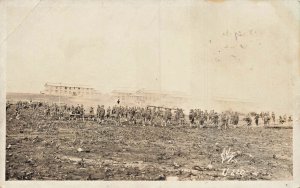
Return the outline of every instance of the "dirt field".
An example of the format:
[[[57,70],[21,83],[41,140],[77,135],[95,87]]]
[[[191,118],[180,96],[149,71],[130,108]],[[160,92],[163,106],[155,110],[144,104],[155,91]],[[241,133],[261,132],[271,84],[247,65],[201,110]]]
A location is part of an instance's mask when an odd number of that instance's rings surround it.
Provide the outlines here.
[[[180,127],[124,126],[119,127],[112,125],[99,125],[94,122],[87,122],[50,121],[32,112],[23,113],[18,121],[9,110],[7,114],[6,163],[6,180],[13,180],[170,180],[174,179],[183,180],[291,180],[293,175],[292,148],[292,129],[268,129],[261,126],[250,129],[241,126],[227,130],[221,130],[214,128],[204,128],[200,129],[187,127]]]

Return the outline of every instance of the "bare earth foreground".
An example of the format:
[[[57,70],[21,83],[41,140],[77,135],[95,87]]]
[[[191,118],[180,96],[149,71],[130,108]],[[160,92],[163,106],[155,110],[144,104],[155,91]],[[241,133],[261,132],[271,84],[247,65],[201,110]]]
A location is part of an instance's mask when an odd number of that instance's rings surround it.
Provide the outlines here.
[[[265,128],[261,126],[248,129],[243,126],[226,130],[220,130],[216,128],[191,128],[187,126],[175,127],[130,126],[100,125],[90,121],[51,121],[33,114],[24,115],[18,120],[12,117],[11,113],[7,111],[6,166],[6,180],[167,180],[171,179],[186,180],[291,180],[293,176],[292,147],[292,129]]]

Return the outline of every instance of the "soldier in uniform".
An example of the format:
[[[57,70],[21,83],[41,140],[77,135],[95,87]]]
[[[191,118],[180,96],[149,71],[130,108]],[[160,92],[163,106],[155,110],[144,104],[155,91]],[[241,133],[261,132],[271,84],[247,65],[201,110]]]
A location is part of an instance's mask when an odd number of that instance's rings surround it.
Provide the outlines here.
[[[6,110],[8,110],[9,109],[11,105],[9,101],[7,101],[6,106]]]
[[[275,124],[275,114],[276,113],[272,112],[272,116],[273,124]]]
[[[209,115],[207,111],[208,110],[205,110],[204,115],[203,117],[205,122],[207,122],[208,118],[208,114]]]
[[[153,120],[152,123],[153,121],[153,126],[159,126],[160,122],[159,111],[157,108],[154,108],[153,115],[152,116]]]
[[[256,113],[255,118],[255,122],[256,126],[258,126],[259,120],[259,114]]]
[[[219,121],[219,116],[217,112],[215,112],[213,116],[213,120],[211,121],[213,121],[213,125],[216,127],[218,127]]]
[[[209,120],[211,120],[213,119],[214,111],[215,110],[211,110],[209,114],[209,118],[208,116]]]
[[[285,113],[283,117],[284,122],[287,122],[287,115]]]
[[[100,123],[100,113],[101,109],[100,111],[100,105],[98,105],[96,110],[96,114],[97,122]]]
[[[92,121],[94,113],[94,108],[92,107],[90,107],[89,113],[89,117]]]
[[[141,108],[142,121],[142,125],[145,126],[146,126],[146,116],[147,116],[145,108]]]
[[[225,129],[229,128],[229,119],[230,119],[228,114],[225,113],[225,119],[226,117],[225,125]]]
[[[199,117],[199,126],[201,129],[204,125],[205,119],[205,114],[200,114]]]
[[[45,110],[45,116],[48,116],[46,117],[50,116],[50,107],[48,105]]]
[[[60,106],[58,109],[59,116],[58,119],[63,119],[64,113],[64,108]]]
[[[195,109],[194,112],[194,123],[196,126],[200,125],[200,117],[202,114],[200,110],[199,109]]]
[[[135,117],[135,121],[136,125],[140,125],[144,122],[142,122],[143,117],[142,116],[141,109],[139,108],[136,109]]]
[[[235,112],[233,116],[233,118],[232,122],[235,128],[238,124],[239,122],[239,116],[237,112]]]
[[[217,128],[222,129],[223,126],[225,126],[226,120],[224,112],[223,111],[220,115],[220,119],[221,117],[220,122],[221,120],[219,127]]]
[[[167,123],[168,119],[168,111],[166,108],[165,111],[163,113],[163,119],[162,126],[167,126],[168,122]]]
[[[193,126],[194,122],[194,111],[192,108],[189,113],[190,126]]]
[[[15,113],[16,119],[19,119],[20,117],[20,108],[18,104],[15,109]]]
[[[245,119],[245,120],[247,124],[248,128],[252,125],[252,119],[250,115],[251,114],[247,114],[246,118]]]
[[[269,124],[270,118],[268,114],[265,114],[263,118],[264,122],[264,126],[270,125]]]
[[[283,116],[279,116],[279,123],[282,124],[284,123],[284,121],[282,117]]]
[[[109,105],[106,111],[106,119],[110,119],[111,113],[111,107]]]
[[[100,118],[100,122],[103,123],[105,119],[105,108],[103,104],[100,109],[100,113],[99,114]]]
[[[171,109],[167,109],[167,124],[169,124],[170,125],[172,121],[172,113]]]
[[[178,123],[179,125],[179,119],[180,119],[179,115],[180,117],[180,112],[178,108],[177,108],[174,113],[175,113],[174,119],[177,125]]]
[[[262,112],[261,111],[260,116],[263,120],[264,118],[264,113]]]
[[[182,108],[181,110],[180,108],[180,125],[184,125],[185,123],[185,115]]]
[[[84,122],[84,110],[85,112],[84,107],[82,104],[79,109],[79,112],[80,116],[83,120]]]
[[[158,122],[156,122],[162,126],[163,126],[163,112],[161,108],[158,108],[156,116]]]
[[[144,125],[151,125],[151,113],[150,108],[149,110],[148,108],[144,110],[145,115],[144,116]]]
[[[75,112],[75,108],[72,104],[71,109],[72,114],[76,113]]]

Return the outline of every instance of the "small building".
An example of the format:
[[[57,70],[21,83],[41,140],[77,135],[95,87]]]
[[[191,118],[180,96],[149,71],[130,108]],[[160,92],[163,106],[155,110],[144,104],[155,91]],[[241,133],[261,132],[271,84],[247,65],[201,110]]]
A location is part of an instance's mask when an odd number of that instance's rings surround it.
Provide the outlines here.
[[[96,92],[94,88],[82,85],[67,84],[61,83],[47,83],[43,86],[45,86],[45,90],[42,93],[49,95],[64,96],[72,96],[89,97],[94,96]]]

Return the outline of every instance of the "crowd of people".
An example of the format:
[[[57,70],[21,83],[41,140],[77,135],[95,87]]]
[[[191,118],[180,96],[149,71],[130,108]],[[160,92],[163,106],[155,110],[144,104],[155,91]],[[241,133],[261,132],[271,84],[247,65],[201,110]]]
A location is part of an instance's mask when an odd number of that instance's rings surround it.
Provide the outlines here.
[[[154,106],[141,107],[133,106],[134,107],[117,105],[105,107],[104,105],[97,105],[97,107],[91,107],[85,108],[84,105],[69,105],[65,104],[59,105],[55,103],[50,104],[42,102],[23,101],[19,101],[15,104],[7,102],[6,106],[6,111],[14,105],[15,116],[18,120],[22,109],[30,109],[43,111],[42,112],[45,118],[51,119],[72,121],[70,120],[95,121],[101,124],[112,123],[118,125],[128,125],[157,126],[180,125],[188,125],[192,127],[206,127],[210,126],[227,129],[230,126],[236,127],[241,121],[248,126],[251,126],[254,119],[254,125],[259,126],[261,120],[264,126],[268,126],[271,124],[282,124],[292,121],[292,117],[285,115],[276,117],[274,112],[271,113],[267,112],[242,114],[237,112],[227,111],[219,113],[213,110],[210,111],[198,109],[191,109],[187,115],[187,117],[182,108],[169,108]]]
[[[202,127],[208,125],[220,126],[226,128],[224,129],[228,128],[229,124],[231,124],[235,126],[239,123],[239,114],[236,112],[224,112],[218,113],[213,110],[211,110],[208,114],[208,111],[207,110],[203,111],[200,109],[191,109],[189,113],[189,119],[190,123],[192,126],[194,125]]]

